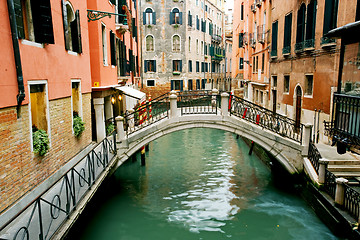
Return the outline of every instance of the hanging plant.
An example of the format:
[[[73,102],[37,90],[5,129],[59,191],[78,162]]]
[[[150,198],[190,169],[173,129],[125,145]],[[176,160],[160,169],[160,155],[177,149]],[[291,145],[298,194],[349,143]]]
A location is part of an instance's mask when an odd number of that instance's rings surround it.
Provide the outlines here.
[[[173,25],[175,29],[178,28],[180,27],[178,26],[180,25],[176,24],[174,25]]]
[[[106,128],[107,136],[111,134],[112,133],[114,133],[112,132],[116,129],[115,128],[114,124],[110,123]]]
[[[49,140],[48,135],[46,132],[46,131],[40,129],[34,132],[33,133],[33,145],[34,153],[35,153],[41,156],[45,155],[47,151],[49,148]]]
[[[73,126],[74,134],[76,137],[80,137],[81,134],[85,129],[84,123],[85,124],[82,120],[81,117],[77,116],[74,116],[73,122]]]

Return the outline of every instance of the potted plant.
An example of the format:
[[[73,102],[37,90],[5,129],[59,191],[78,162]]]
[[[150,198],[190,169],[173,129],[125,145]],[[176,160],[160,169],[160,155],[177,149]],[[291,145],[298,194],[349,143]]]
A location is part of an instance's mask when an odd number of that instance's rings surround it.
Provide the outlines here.
[[[79,116],[77,112],[74,111],[73,116],[74,116],[73,119],[73,126],[74,134],[76,137],[80,137],[80,136],[85,129],[85,124],[82,120],[80,116]]]
[[[40,156],[44,156],[48,150],[49,148],[49,140],[48,135],[45,131],[41,129],[37,129],[37,127],[35,126],[33,126],[33,147],[34,153],[38,154]]]

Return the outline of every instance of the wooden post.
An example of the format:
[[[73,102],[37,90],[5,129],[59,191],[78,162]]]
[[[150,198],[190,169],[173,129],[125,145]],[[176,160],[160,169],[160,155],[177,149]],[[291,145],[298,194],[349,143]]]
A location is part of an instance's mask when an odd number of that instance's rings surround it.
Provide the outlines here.
[[[149,150],[149,144],[145,145],[145,151],[148,152]]]

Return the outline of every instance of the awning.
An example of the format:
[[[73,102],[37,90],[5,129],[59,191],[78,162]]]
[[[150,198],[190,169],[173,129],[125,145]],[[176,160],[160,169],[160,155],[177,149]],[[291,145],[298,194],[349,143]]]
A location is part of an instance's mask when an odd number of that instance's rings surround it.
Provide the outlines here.
[[[264,87],[268,85],[264,83],[255,82],[251,82],[252,86],[253,85],[261,86]]]
[[[116,87],[116,89],[122,91],[124,95],[140,100],[142,100],[146,98],[146,94],[145,93],[130,87],[124,86],[120,86],[122,87]]]

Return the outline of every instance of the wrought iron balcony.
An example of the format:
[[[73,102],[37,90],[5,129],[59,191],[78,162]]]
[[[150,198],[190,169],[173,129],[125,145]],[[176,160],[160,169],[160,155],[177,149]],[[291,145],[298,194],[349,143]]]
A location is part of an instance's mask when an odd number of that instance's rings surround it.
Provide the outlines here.
[[[270,52],[271,58],[276,58],[277,56],[277,49],[273,50],[271,50],[271,54]]]
[[[243,42],[246,46],[248,43],[248,36],[249,34],[248,33],[244,33],[243,38]]]
[[[251,6],[251,11],[255,13],[256,11],[256,6],[257,5],[253,4]]]
[[[265,26],[263,25],[261,25],[257,27],[257,32],[258,34],[257,33],[258,42],[264,44],[265,42]]]
[[[255,3],[256,1],[256,6],[260,7],[262,2],[262,0],[256,0]]]
[[[291,46],[287,46],[283,48],[282,51],[283,55],[290,55],[291,51]]]
[[[315,45],[315,39],[307,39],[309,40],[305,40],[304,45],[304,49],[307,50],[313,50]]]
[[[295,46],[295,51],[294,49],[295,53],[299,53],[303,51],[304,49],[304,42],[298,42],[300,43],[296,43]]]
[[[250,41],[250,43],[251,47],[255,48],[256,42],[256,34],[254,33],[250,33],[249,35]]]
[[[336,40],[331,38],[326,37],[322,37],[321,40],[321,46],[326,46],[324,47],[328,46],[332,46],[336,44]]]
[[[212,41],[216,42],[217,43],[221,43],[222,37],[218,35],[214,35],[216,34],[212,35]]]

